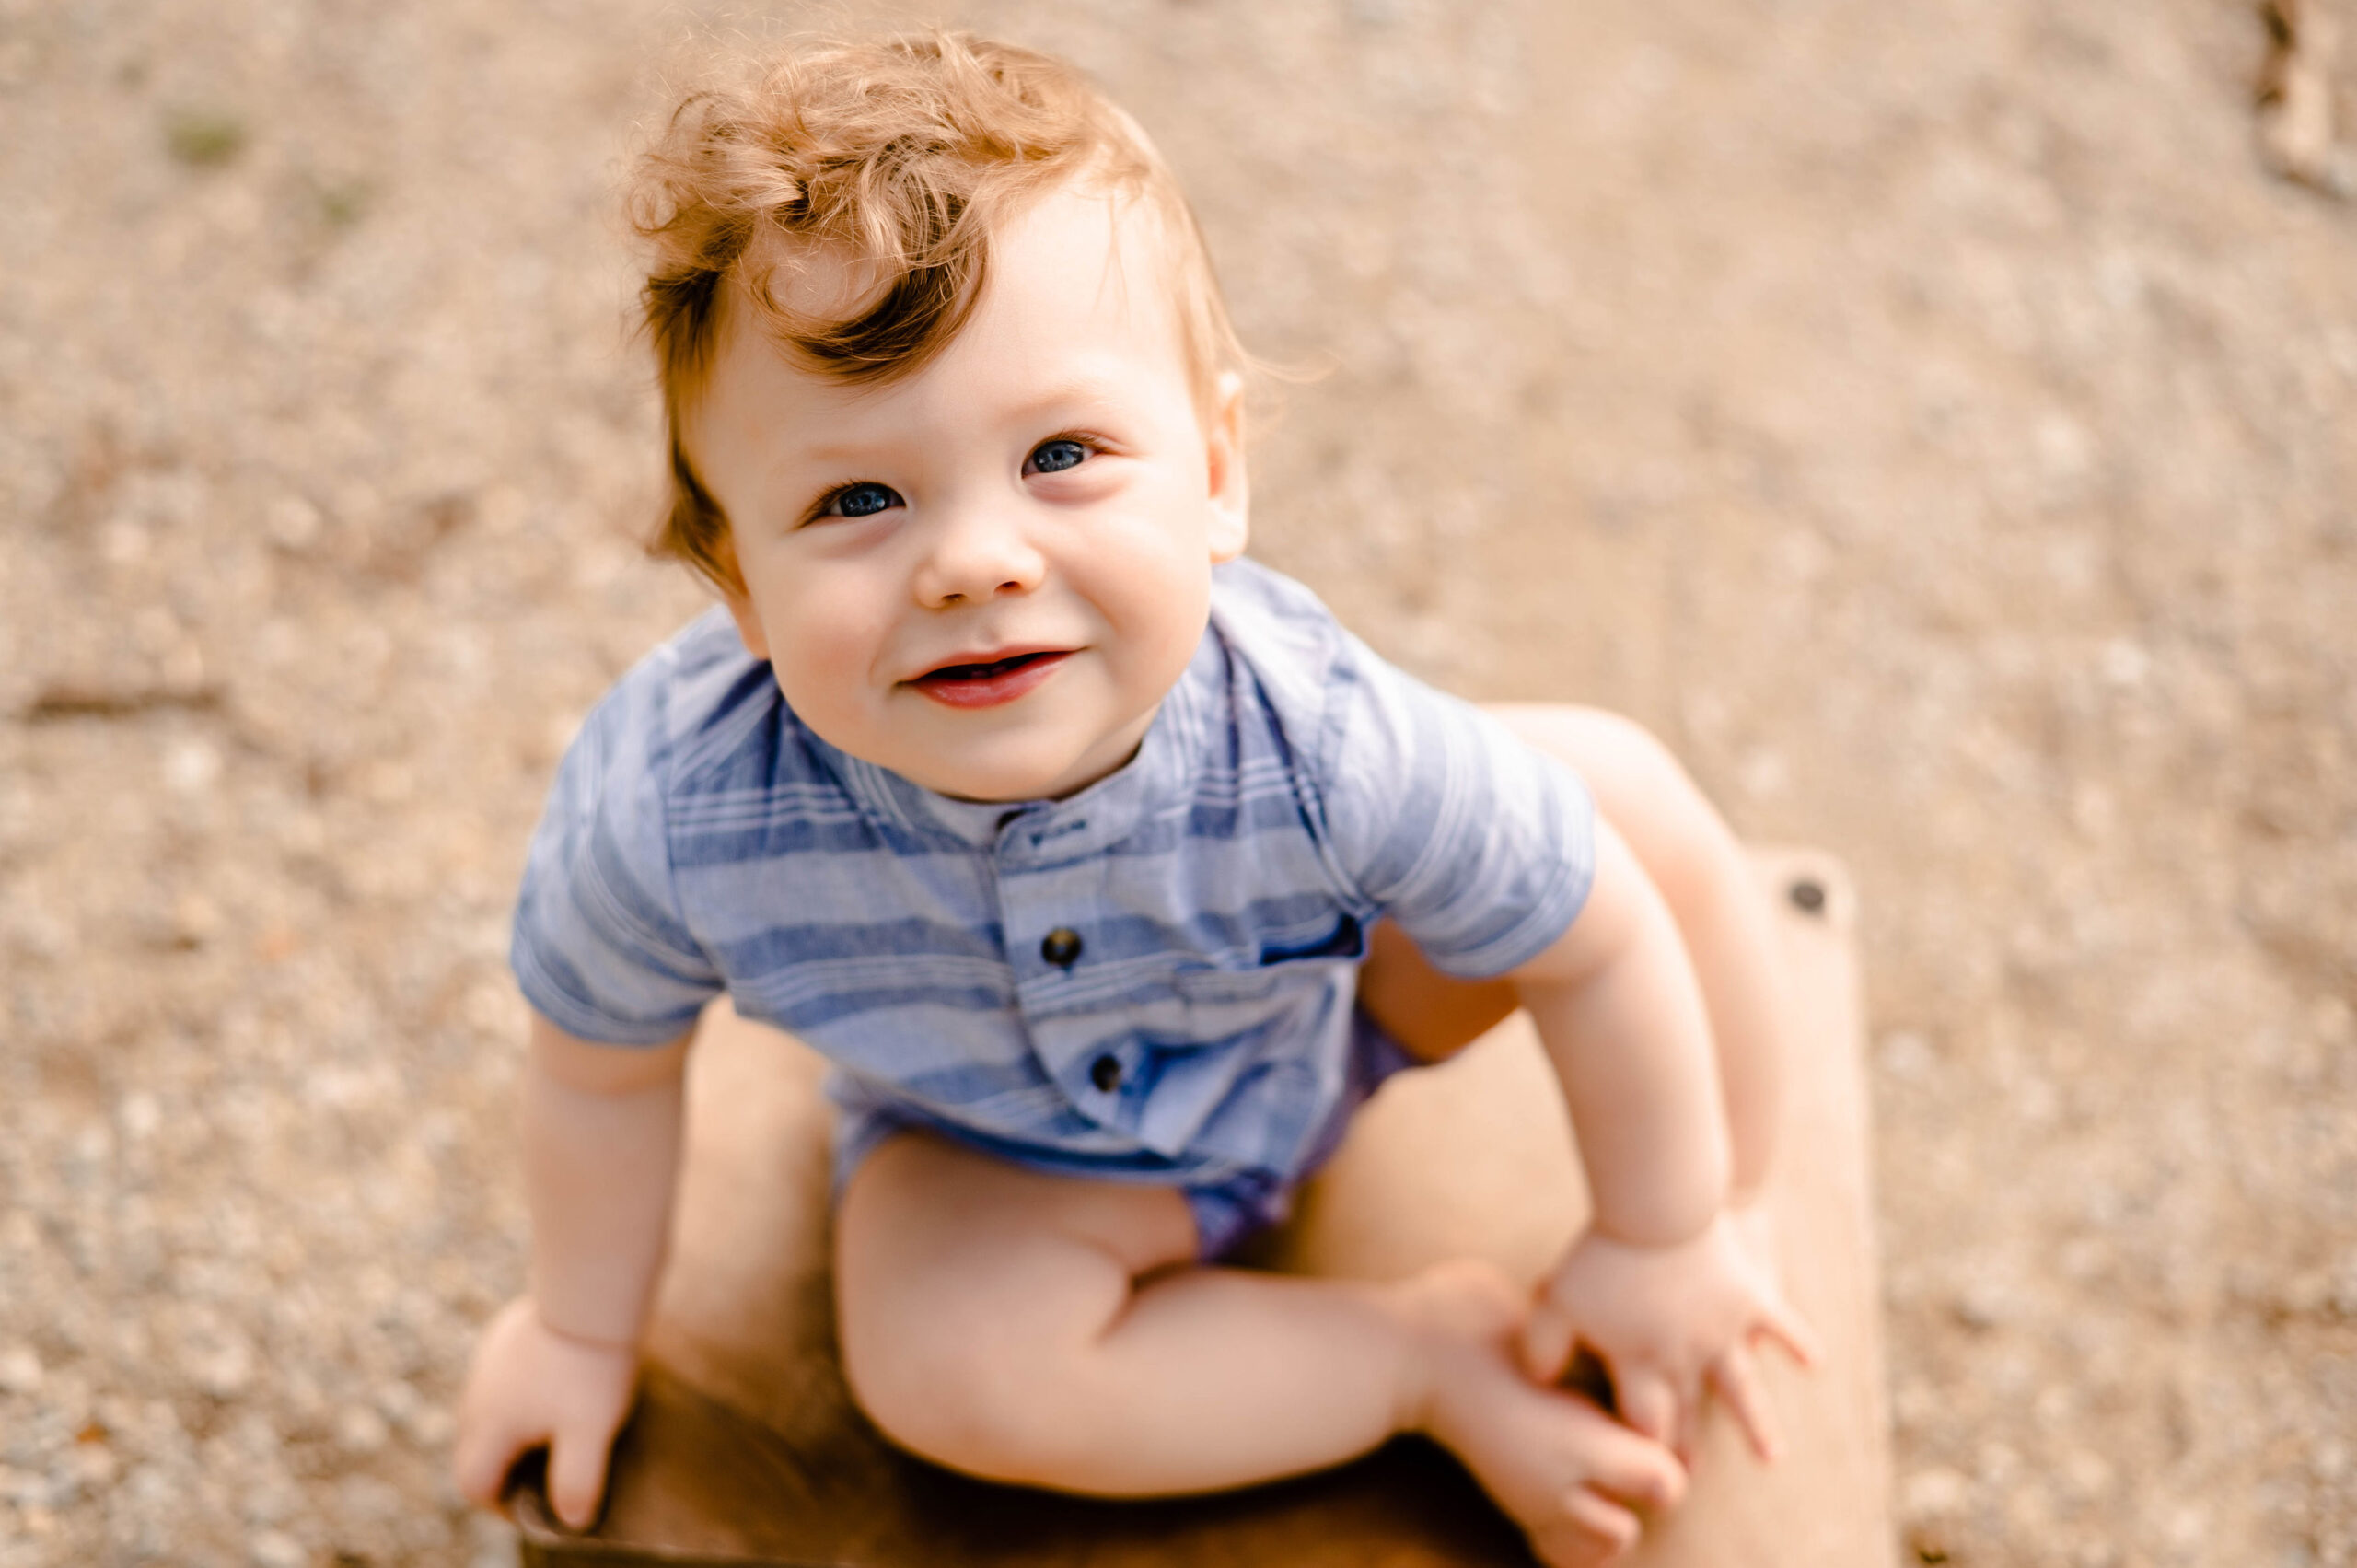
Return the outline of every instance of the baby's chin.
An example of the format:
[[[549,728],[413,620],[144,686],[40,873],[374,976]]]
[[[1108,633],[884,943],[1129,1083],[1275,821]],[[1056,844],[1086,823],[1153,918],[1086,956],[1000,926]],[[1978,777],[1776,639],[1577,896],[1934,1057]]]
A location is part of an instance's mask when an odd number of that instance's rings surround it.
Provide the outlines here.
[[[1076,760],[1068,761],[1061,767],[1046,761],[1010,761],[991,765],[981,764],[904,772],[904,776],[941,796],[975,803],[1009,805],[1068,797],[1120,769],[1136,750],[1134,747],[1105,767]]]
[[[977,803],[1013,804],[1068,797],[1119,771],[1136,754],[1144,726],[1137,725],[1080,749],[1056,744],[1040,736],[1004,736],[996,744],[980,738],[948,751],[881,763],[935,794]]]

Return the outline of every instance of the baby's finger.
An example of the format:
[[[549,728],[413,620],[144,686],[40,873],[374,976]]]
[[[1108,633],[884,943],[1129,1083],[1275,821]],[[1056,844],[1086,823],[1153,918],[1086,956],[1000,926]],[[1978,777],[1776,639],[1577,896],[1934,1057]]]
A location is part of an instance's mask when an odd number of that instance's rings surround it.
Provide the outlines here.
[[[1663,1511],[1676,1506],[1685,1494],[1688,1470],[1668,1448],[1634,1433],[1590,1405],[1591,1429],[1582,1435],[1581,1444],[1588,1471],[1586,1484],[1627,1507]]]
[[[452,1477],[462,1498],[475,1506],[499,1510],[506,1476],[519,1455],[531,1444],[532,1438],[511,1425],[491,1425],[479,1420],[462,1428],[452,1458]]]
[[[1526,1318],[1521,1336],[1521,1349],[1526,1371],[1538,1383],[1551,1385],[1562,1377],[1569,1365],[1577,1337],[1577,1326],[1571,1315],[1556,1303],[1550,1294],[1542,1291]]]
[[[1778,1343],[1804,1368],[1814,1368],[1821,1361],[1823,1353],[1820,1342],[1813,1330],[1781,1296],[1770,1295],[1762,1305],[1761,1319],[1757,1331]]]
[[[613,1433],[610,1431],[600,1435],[586,1435],[579,1432],[560,1433],[552,1443],[548,1473],[549,1500],[559,1519],[571,1530],[585,1531],[595,1522],[603,1491]]]
[[[1782,1445],[1771,1411],[1771,1407],[1749,1353],[1739,1345],[1729,1350],[1714,1365],[1709,1376],[1713,1385],[1744,1431],[1755,1453],[1764,1462],[1772,1462],[1781,1454]]]
[[[1572,1489],[1564,1498],[1564,1514],[1578,1528],[1600,1539],[1605,1548],[1606,1561],[1633,1548],[1640,1535],[1640,1522],[1633,1513],[1583,1485]]]

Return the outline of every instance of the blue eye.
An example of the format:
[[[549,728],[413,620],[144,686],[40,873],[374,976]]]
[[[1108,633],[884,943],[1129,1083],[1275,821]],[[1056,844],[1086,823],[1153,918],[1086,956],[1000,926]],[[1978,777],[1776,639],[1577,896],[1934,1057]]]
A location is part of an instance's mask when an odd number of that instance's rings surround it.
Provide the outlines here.
[[[1068,438],[1058,438],[1043,443],[1031,454],[1028,466],[1032,472],[1050,473],[1064,470],[1078,465],[1087,458],[1088,448],[1080,441]]]
[[[902,503],[901,497],[888,486],[873,482],[857,482],[833,493],[824,509],[825,514],[851,518],[872,517]]]

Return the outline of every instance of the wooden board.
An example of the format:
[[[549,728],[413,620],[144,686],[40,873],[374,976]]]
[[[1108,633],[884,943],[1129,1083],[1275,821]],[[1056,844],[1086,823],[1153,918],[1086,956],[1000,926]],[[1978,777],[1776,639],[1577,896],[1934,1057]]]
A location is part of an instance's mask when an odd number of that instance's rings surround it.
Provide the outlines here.
[[[655,1318],[641,1402],[617,1449],[606,1515],[589,1537],[562,1531],[529,1482],[517,1504],[527,1568],[599,1564],[770,1564],[779,1568],[1016,1567],[1399,1568],[1530,1563],[1518,1536],[1442,1450],[1411,1439],[1324,1475],[1207,1498],[1111,1504],[979,1483],[912,1459],[884,1444],[852,1404],[835,1357],[827,1213],[826,1119],[817,1059],[790,1039],[715,1010],[691,1056],[690,1147],[673,1254]],[[1776,900],[1798,1049],[1772,1200],[1788,1292],[1828,1346],[1826,1365],[1806,1377],[1778,1363],[1768,1373],[1789,1449],[1776,1467],[1756,1465],[1723,1419],[1706,1423],[1689,1502],[1650,1527],[1631,1568],[1745,1568],[1751,1564],[1887,1568],[1894,1555],[1852,898],[1837,865],[1804,852],[1766,852],[1756,860]],[[1528,1026],[1515,1018],[1445,1065],[1395,1078],[1359,1116],[1341,1154],[1306,1192],[1295,1223],[1254,1249],[1258,1265],[1364,1278],[1394,1277],[1446,1255],[1485,1254],[1521,1277],[1535,1277],[1581,1224],[1585,1205],[1561,1102]]]

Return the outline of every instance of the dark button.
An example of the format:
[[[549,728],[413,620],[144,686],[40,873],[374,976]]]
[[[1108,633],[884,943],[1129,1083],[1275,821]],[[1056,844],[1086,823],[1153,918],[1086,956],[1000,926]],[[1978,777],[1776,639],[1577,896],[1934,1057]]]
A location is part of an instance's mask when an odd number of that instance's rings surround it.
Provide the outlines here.
[[[1805,913],[1816,915],[1822,912],[1828,901],[1825,887],[1814,878],[1804,877],[1794,881],[1787,889],[1789,901],[1797,909]]]
[[[1040,947],[1041,958],[1051,965],[1068,970],[1081,955],[1083,945],[1081,936],[1071,929],[1059,927],[1051,931],[1043,938]]]
[[[1100,1092],[1110,1093],[1120,1085],[1121,1074],[1120,1063],[1111,1054],[1101,1054],[1092,1063],[1089,1074],[1091,1081]]]

